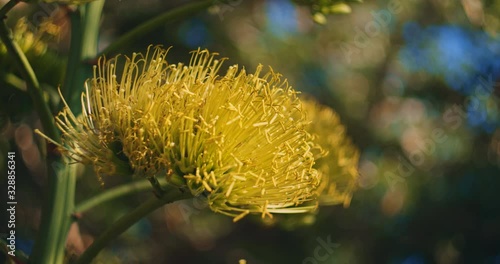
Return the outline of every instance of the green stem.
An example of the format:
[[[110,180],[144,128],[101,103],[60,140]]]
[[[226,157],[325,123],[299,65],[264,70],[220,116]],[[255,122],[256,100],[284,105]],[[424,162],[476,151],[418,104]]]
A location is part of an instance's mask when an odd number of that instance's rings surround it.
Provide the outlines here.
[[[150,190],[152,189],[150,181],[144,179],[112,188],[88,199],[80,203],[75,207],[74,214],[79,214],[85,212],[94,207],[101,204],[114,199],[138,192]],[[160,182],[163,186],[166,184],[166,180],[160,178]]]
[[[68,166],[60,163],[60,157],[51,158],[47,158],[49,173],[48,192],[50,196],[44,206],[41,224],[41,229],[36,240],[32,256],[30,258],[30,263],[60,263],[64,260],[65,246],[67,235],[71,222],[74,204],[74,195],[76,183],[76,178],[74,166]],[[76,36],[72,37],[71,50],[68,63],[69,69],[68,68],[65,84],[70,84],[65,93],[71,98],[71,94],[79,84],[83,87],[83,83],[82,79],[85,79],[85,72],[81,71],[81,51],[83,46],[87,45],[85,49],[88,56],[92,56],[90,49],[94,49],[94,56],[97,52],[97,37],[92,37],[98,34],[98,30],[95,26],[91,27],[83,27],[79,25],[84,25],[86,20],[101,18],[100,17],[104,0],[99,0],[79,7],[75,16],[84,18],[81,24],[76,19],[71,20],[77,24],[71,26]],[[60,141],[58,135],[47,131],[44,126],[45,134],[49,137],[56,141]],[[53,169],[53,165],[57,166],[62,165],[63,169]],[[72,68],[73,65],[77,65],[80,67]],[[80,14],[80,8],[85,10]],[[49,119],[53,122],[51,114]],[[45,123],[41,116],[42,123]],[[57,132],[54,125],[54,130]]]
[[[92,66],[88,64],[88,60],[95,58],[97,54],[99,25],[104,2],[104,0],[98,0],[81,6],[75,11],[70,14],[71,24],[71,40],[70,53],[68,59],[66,76],[63,87],[62,92],[66,100],[72,108],[74,114],[78,115],[80,108],[76,107],[80,102],[80,95],[83,90],[86,79],[92,76]]]
[[[81,56],[81,50],[82,40],[81,28],[82,30],[81,21],[81,16],[80,9],[77,9],[69,14],[71,26],[71,36],[70,43],[71,43],[69,52],[64,81],[61,90],[63,96],[68,103],[72,106],[74,101],[78,94],[73,92],[82,83],[79,83],[78,72]]]
[[[90,263],[106,245],[125,231],[142,218],[164,205],[179,200],[186,199],[192,197],[188,192],[182,192],[176,187],[169,186],[165,195],[161,197],[152,197],[135,209],[121,218],[101,234],[86,251],[82,254],[76,263],[79,264],[83,264]]]
[[[23,92],[27,92],[25,86],[25,82],[20,78],[16,75],[12,73],[6,73],[4,77],[4,81],[13,87],[14,87]]]
[[[151,184],[152,185],[154,194],[159,197],[163,195],[164,194],[164,190],[159,181],[157,177],[155,176],[151,177],[148,178],[148,179]]]
[[[192,3],[186,5],[164,13],[157,16],[137,26],[127,33],[120,37],[101,52],[99,55],[108,54],[116,52],[125,46],[138,39],[142,36],[152,31],[157,27],[164,25],[168,23],[187,16],[191,14],[204,9],[212,5],[216,1],[212,0],[204,0],[204,1]]]
[[[42,213],[42,217],[40,227],[34,247],[33,252],[30,257],[30,263],[55,263],[57,247],[56,246],[59,240],[60,228],[63,220],[64,210],[64,202],[66,198],[67,166],[64,166],[59,160],[48,158],[47,161],[49,179],[47,192],[49,196],[45,202]]]
[[[72,49],[68,65],[75,71],[69,76],[67,76],[65,82],[70,84],[66,91],[69,98],[74,98],[73,94],[79,94],[83,86],[84,81],[90,74],[91,70],[89,66],[84,64],[84,60],[88,57],[94,57],[97,52],[99,27],[98,27],[104,3],[104,0],[99,0],[82,6],[73,14],[72,21],[76,23],[72,28],[72,34],[76,34],[72,41],[71,45],[77,47]],[[63,202],[59,204],[62,208],[58,221],[59,225],[52,223],[52,227],[58,229],[57,238],[54,251],[55,263],[63,263],[65,255],[65,248],[67,237],[73,218],[73,214],[75,205],[76,171],[76,166],[71,166],[67,165],[68,172],[65,181],[61,187],[64,189],[65,195],[60,198]],[[78,66],[74,67],[69,65],[73,63]]]
[[[86,5],[85,13],[83,19],[83,28],[84,28],[82,36],[83,37],[81,47],[81,61],[86,64],[85,67],[89,69],[93,69],[87,64],[87,60],[95,58],[97,54],[98,48],[99,27],[101,20],[101,16],[105,0],[98,0],[93,2]]]
[[[61,224],[59,227],[59,233],[57,236],[57,242],[55,246],[55,263],[63,263],[65,255],[65,247],[67,239],[67,235],[69,231],[72,220],[72,213],[74,209],[74,204],[75,191],[77,172],[77,165],[73,164],[74,165],[66,165],[65,169],[67,172],[65,176],[67,178],[65,182],[67,186],[63,186],[66,190],[65,196],[60,198],[63,200],[60,220]]]

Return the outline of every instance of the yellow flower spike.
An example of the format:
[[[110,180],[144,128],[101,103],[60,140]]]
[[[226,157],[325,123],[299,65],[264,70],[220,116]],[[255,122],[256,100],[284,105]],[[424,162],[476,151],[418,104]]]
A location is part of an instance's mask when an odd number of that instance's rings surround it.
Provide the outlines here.
[[[166,60],[167,51],[159,47],[149,48],[145,55],[135,54],[117,69],[124,57],[117,57],[108,61],[101,59],[95,69],[93,78],[87,82],[89,87],[82,97],[83,115],[75,118],[67,106],[57,120],[68,152],[73,159],[95,165],[97,173],[112,174],[120,168],[130,168],[136,176],[147,177],[166,176],[167,180],[179,185],[180,178],[194,195],[206,194],[211,210],[235,217],[235,222],[251,212],[271,217],[271,213],[300,213],[315,209],[320,176],[313,167],[312,138],[305,130],[305,114],[296,92],[272,70],[263,74],[263,66],[259,66],[252,75],[235,65],[230,67],[224,75],[218,75],[224,59],[216,59],[216,54],[203,50],[194,51],[189,64],[168,64]]]
[[[308,99],[303,100],[305,110],[307,111],[309,123],[307,129],[310,133],[314,135],[315,141],[327,152],[316,151],[316,156],[317,160],[315,165],[322,177],[321,186],[317,189],[319,196],[319,205],[328,205],[343,204],[345,208],[349,206],[353,192],[356,188],[359,174],[357,169],[359,157],[359,152],[346,135],[345,128],[340,122],[338,115],[328,107],[319,106],[315,101]]]

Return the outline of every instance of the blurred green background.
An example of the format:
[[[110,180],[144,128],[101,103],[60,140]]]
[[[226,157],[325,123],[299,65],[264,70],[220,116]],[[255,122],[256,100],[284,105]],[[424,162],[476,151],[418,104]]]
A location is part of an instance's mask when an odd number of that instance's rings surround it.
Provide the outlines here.
[[[138,223],[102,252],[96,263],[237,263],[241,258],[250,263],[500,263],[500,0],[478,0],[367,0],[360,4],[352,4],[352,14],[330,15],[325,25],[314,24],[309,8],[284,0],[253,1],[233,0],[188,18],[165,26],[129,45],[121,54],[143,51],[152,43],[170,47],[169,62],[187,61],[191,50],[203,47],[229,58],[225,65],[241,64],[251,71],[259,64],[268,65],[285,76],[294,88],[315,97],[318,101],[335,109],[361,153],[359,187],[349,208],[323,207],[315,214],[302,217],[283,217],[282,222],[261,221],[258,217],[248,217],[234,224],[230,218],[212,213],[202,200],[184,201],[166,206]],[[30,253],[39,218],[45,180],[33,130],[40,126],[28,95],[16,85],[16,76],[8,73],[11,66],[3,53],[0,63],[2,136],[0,143],[3,155],[9,150],[17,152],[17,218],[18,246]],[[35,54],[30,57],[56,114],[59,102],[56,89],[59,84],[69,41],[67,9],[50,4],[19,5],[8,22],[13,26],[19,17],[26,16],[30,25],[38,25],[43,17],[51,15],[60,29],[58,39],[51,39],[43,59]],[[100,47],[104,48],[114,39],[150,17],[188,2],[152,0],[142,1],[110,0],[106,2],[101,28]],[[70,252],[78,254],[106,227],[149,195],[145,193],[100,206],[85,215],[71,228],[68,243]],[[101,188],[91,168],[82,168],[77,190],[78,201],[99,192]],[[132,180],[109,177],[104,189]],[[0,168],[6,172],[4,156]]]

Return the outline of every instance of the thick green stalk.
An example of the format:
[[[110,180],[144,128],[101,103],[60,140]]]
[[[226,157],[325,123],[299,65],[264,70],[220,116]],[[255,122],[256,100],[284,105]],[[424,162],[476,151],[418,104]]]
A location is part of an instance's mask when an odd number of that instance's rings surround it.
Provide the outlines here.
[[[72,32],[75,36],[72,40],[71,46],[76,46],[71,51],[72,53],[68,61],[68,66],[74,70],[71,75],[66,77],[65,82],[70,85],[66,91],[68,97],[73,98],[83,90],[83,84],[86,78],[90,77],[91,67],[85,63],[85,59],[96,56],[98,45],[99,23],[104,3],[104,0],[98,0],[82,6],[75,13],[71,20],[76,24],[72,26]],[[60,205],[63,207],[61,216],[60,225],[56,226],[59,230],[57,237],[57,242],[55,248],[55,263],[63,263],[65,255],[65,247],[69,229],[72,222],[75,203],[76,173],[76,166],[68,166],[69,167],[64,186],[62,186],[65,190],[65,195],[62,199],[64,202]],[[71,106],[74,106],[74,102],[70,102]]]
[[[157,16],[137,26],[125,34],[120,37],[106,48],[102,51],[100,55],[114,53],[118,51],[123,47],[138,39],[143,36],[152,31],[156,28],[165,24],[185,17],[201,10],[205,9],[210,6],[217,1],[211,0],[205,0],[199,2],[191,3],[186,5],[164,13]]]
[[[151,183],[147,180],[144,179],[112,188],[92,197],[89,199],[82,202],[75,206],[74,214],[78,214],[83,213],[96,206],[104,203],[111,200],[142,191],[152,190]],[[160,184],[165,187],[166,184],[166,180],[160,178]]]
[[[66,195],[61,199],[65,202],[61,205],[63,206],[61,220],[60,232],[57,237],[58,239],[57,243],[55,247],[55,263],[63,263],[65,255],[65,247],[67,239],[67,235],[69,231],[72,220],[72,213],[74,209],[75,201],[74,203],[76,181],[77,175],[77,165],[73,164],[74,165],[66,165],[65,167],[67,172],[65,176],[67,177],[66,182],[66,186],[64,186],[66,190]]]
[[[61,92],[66,101],[73,107],[75,101],[79,98],[78,93],[74,93],[81,88],[82,83],[78,83],[81,81],[78,77],[79,76],[78,72],[80,68],[81,55],[82,35],[81,33],[82,29],[81,13],[80,9],[76,9],[76,10],[70,13],[69,15],[71,23],[71,33],[70,48],[69,52],[64,81],[61,90]]]
[[[65,252],[65,245],[73,211],[74,205],[74,194],[76,183],[76,178],[75,171],[67,166],[66,164],[62,164],[58,158],[55,159],[49,158],[49,171],[54,169],[53,166],[64,166],[60,169],[49,173],[49,185],[48,192],[50,196],[48,200],[42,216],[41,229],[35,244],[32,256],[30,258],[30,263],[59,263],[63,261]],[[65,94],[72,99],[72,94],[80,90],[75,89],[79,87],[83,88],[83,80],[87,77],[81,69],[83,66],[82,60],[83,46],[87,45],[85,48],[86,56],[94,56],[97,52],[97,41],[98,27],[94,26],[85,27],[86,20],[95,19],[99,20],[101,13],[104,0],[99,0],[80,7],[73,16],[72,21],[72,33],[73,34],[71,45],[66,79],[64,83],[70,85],[65,88]],[[58,142],[60,137],[55,137],[45,131],[46,135]],[[83,19],[79,22],[75,17]],[[93,47],[94,53],[90,53]],[[83,9],[82,14],[80,9]]]
[[[84,88],[85,81],[92,76],[92,66],[87,62],[91,59],[94,59],[97,55],[99,26],[104,0],[98,0],[81,6],[75,11],[70,14],[71,22],[71,40],[70,53],[68,59],[66,76],[62,90],[63,95],[71,107],[74,114],[79,114],[80,95]]]
[[[132,211],[119,219],[116,223],[114,223],[97,238],[93,243],[80,257],[76,263],[79,264],[83,264],[90,263],[101,250],[112,241],[142,218],[164,205],[179,200],[191,198],[193,196],[188,192],[182,192],[177,187],[171,186],[167,186],[165,194],[161,197],[152,197],[148,200]]]
[[[96,58],[97,53],[98,49],[99,27],[101,20],[101,16],[105,0],[98,0],[93,2],[86,5],[85,13],[83,19],[83,28],[84,28],[82,36],[83,38],[81,46],[81,62],[83,62],[85,68],[92,69],[87,62],[87,60]]]
[[[66,180],[65,170],[58,167],[59,161],[52,159],[47,159],[48,171],[48,187],[47,192],[48,196],[44,202],[44,206],[42,212],[42,216],[39,230],[32,254],[30,256],[30,263],[55,263],[55,255],[56,249],[55,245],[57,244],[59,233],[59,229],[55,228],[57,225],[59,228],[62,221],[63,205],[66,193],[65,184]],[[53,160],[52,164],[48,163]]]

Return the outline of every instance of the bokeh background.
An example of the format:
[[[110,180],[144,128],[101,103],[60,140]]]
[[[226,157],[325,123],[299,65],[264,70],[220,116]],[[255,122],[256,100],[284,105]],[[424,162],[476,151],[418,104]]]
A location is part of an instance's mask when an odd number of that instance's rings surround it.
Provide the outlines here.
[[[183,201],[166,206],[138,223],[103,251],[96,263],[237,263],[241,258],[250,263],[500,263],[500,0],[367,0],[359,4],[351,4],[352,12],[346,15],[329,15],[325,25],[314,24],[310,9],[287,0],[250,1],[234,0],[160,28],[131,44],[121,54],[143,51],[152,43],[172,47],[169,54],[170,62],[188,61],[190,51],[199,47],[207,48],[229,58],[225,65],[239,64],[250,70],[261,64],[268,65],[288,79],[292,86],[336,110],[354,143],[361,151],[359,186],[349,207],[321,207],[317,213],[299,217],[284,217],[277,221],[262,221],[257,217],[248,217],[234,224],[230,218],[212,213],[202,200]],[[15,74],[9,73],[13,67],[2,50],[0,82],[2,134],[0,170],[6,171],[5,153],[9,150],[17,152],[17,243],[26,252],[30,252],[40,216],[41,201],[45,195],[43,168],[32,129],[41,127],[29,98]],[[19,5],[8,21],[13,27],[21,16],[26,16],[30,25],[40,25],[43,17],[51,17],[57,32],[46,30],[42,37],[48,41],[47,46],[30,50],[28,54],[52,104],[54,113],[60,108],[56,89],[61,82],[65,57],[68,51],[69,33],[68,9],[51,4]],[[114,39],[148,18],[190,1],[132,0],[110,0],[106,3],[101,29],[100,45],[103,49]],[[150,193],[143,193],[100,206],[84,215],[72,226],[68,240],[69,251],[77,255],[108,225],[142,201]],[[78,201],[99,192],[101,188],[91,168],[81,167],[77,193]],[[120,178],[106,178],[106,189],[132,180]],[[6,181],[2,176],[2,191]]]

